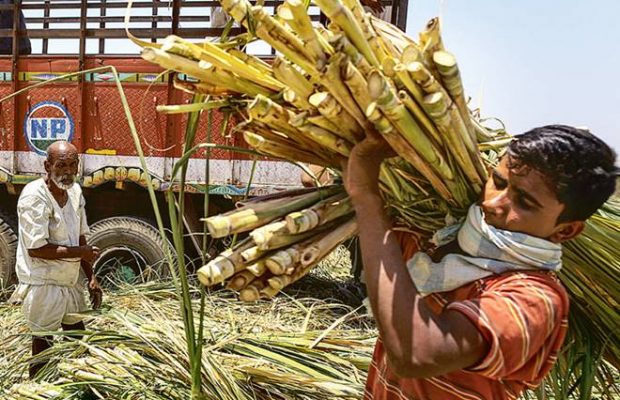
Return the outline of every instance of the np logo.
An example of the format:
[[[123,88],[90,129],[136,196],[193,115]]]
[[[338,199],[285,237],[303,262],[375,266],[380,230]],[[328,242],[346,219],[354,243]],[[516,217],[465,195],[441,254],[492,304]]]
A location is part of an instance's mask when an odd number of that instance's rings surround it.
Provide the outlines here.
[[[74,122],[67,110],[62,104],[51,101],[44,101],[35,105],[26,116],[24,124],[24,134],[27,142],[31,149],[40,155],[45,156],[47,147],[55,141],[62,140],[71,141],[74,133]]]

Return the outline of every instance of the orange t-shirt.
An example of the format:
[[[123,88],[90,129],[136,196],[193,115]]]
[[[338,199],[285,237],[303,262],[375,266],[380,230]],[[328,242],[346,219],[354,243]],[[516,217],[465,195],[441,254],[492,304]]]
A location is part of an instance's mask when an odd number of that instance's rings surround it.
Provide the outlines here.
[[[426,379],[400,378],[391,371],[387,363],[386,354],[382,341],[378,338],[367,380],[365,398],[379,400],[413,399],[420,400],[446,400],[450,399],[483,400],[516,399],[525,388],[538,386],[554,364],[567,332],[569,303],[568,295],[555,275],[547,272],[511,272],[478,280],[450,292],[429,295],[424,299],[436,315],[445,310],[454,310],[462,313],[474,324],[489,344],[489,352],[478,365],[444,375]],[[407,237],[401,237],[401,245],[405,259],[409,259],[418,249]]]

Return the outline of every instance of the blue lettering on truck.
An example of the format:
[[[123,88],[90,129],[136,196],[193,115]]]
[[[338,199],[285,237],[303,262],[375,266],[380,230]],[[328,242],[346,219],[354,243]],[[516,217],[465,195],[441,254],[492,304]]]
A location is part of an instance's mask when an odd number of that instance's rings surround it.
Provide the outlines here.
[[[51,101],[44,101],[35,105],[27,114],[24,123],[24,134],[29,147],[38,154],[45,156],[47,148],[50,144],[58,140],[62,140],[71,141],[74,133],[74,123],[71,116],[67,110],[62,104]]]

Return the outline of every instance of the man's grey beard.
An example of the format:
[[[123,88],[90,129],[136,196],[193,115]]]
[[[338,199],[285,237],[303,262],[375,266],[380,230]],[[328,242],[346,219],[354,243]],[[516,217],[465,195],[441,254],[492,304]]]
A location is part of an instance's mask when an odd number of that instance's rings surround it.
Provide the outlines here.
[[[51,177],[51,178],[55,185],[60,189],[64,190],[68,190],[72,187],[75,182],[75,175],[65,175],[59,176],[53,173],[52,172]]]

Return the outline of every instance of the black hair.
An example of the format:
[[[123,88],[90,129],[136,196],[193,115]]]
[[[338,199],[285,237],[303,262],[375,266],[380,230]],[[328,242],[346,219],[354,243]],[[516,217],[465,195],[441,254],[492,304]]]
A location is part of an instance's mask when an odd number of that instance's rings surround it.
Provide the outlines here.
[[[512,162],[532,168],[542,173],[564,208],[556,223],[586,220],[614,193],[619,170],[616,166],[616,154],[607,144],[587,130],[564,125],[549,125],[537,128],[515,137],[508,147],[508,154]]]

